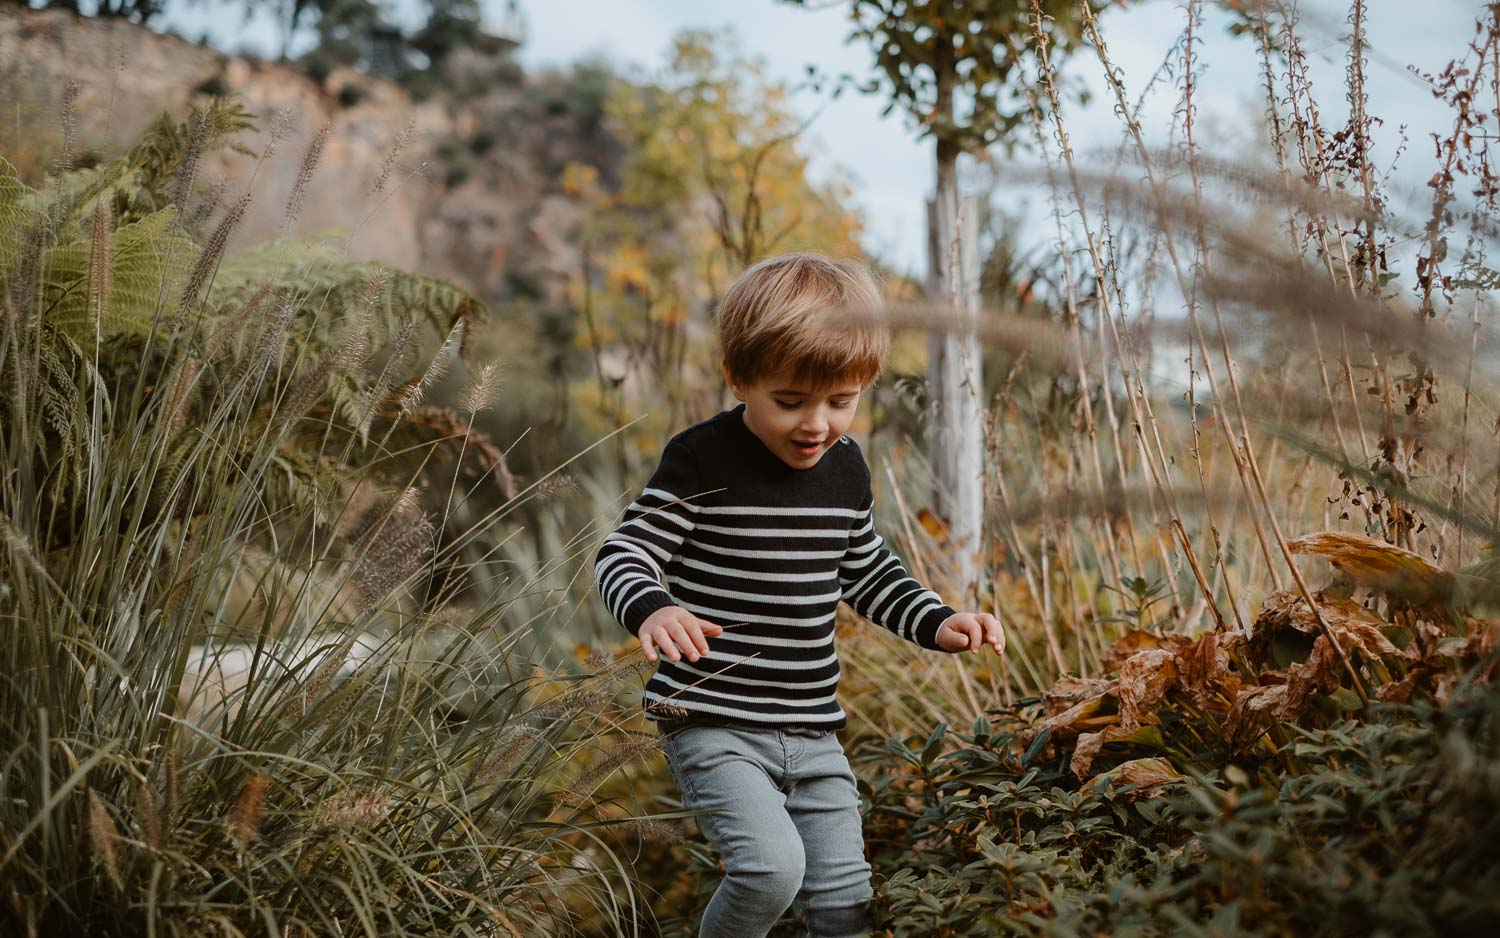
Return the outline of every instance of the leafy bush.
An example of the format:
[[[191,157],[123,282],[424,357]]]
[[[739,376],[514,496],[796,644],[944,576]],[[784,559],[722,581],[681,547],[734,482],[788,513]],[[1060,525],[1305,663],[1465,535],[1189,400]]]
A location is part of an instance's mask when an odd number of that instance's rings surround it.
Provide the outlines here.
[[[1391,624],[1347,597],[1318,593],[1316,617],[1300,597],[1272,595],[1248,637],[1213,631],[1196,638],[1131,631],[1103,656],[1115,678],[1062,678],[1049,694],[975,723],[973,733],[944,755],[945,724],[918,746],[896,738],[863,741],[859,759],[870,767],[868,841],[881,879],[880,919],[893,935],[1069,934],[1477,934],[1500,913],[1500,786],[1500,696],[1490,682],[1500,665],[1494,623],[1462,619],[1449,592],[1435,605],[1400,604],[1403,625]],[[1432,567],[1419,579],[1389,576],[1405,553],[1370,539],[1325,534],[1293,541],[1298,549],[1326,551],[1373,592],[1463,582]],[[1367,706],[1350,687],[1372,694]]]

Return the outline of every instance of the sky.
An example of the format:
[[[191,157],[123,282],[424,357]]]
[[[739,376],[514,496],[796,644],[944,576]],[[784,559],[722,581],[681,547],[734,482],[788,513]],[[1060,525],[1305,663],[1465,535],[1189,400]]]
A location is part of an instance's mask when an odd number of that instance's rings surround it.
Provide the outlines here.
[[[744,53],[763,59],[770,75],[795,86],[811,63],[828,73],[871,74],[872,52],[858,41],[848,44],[848,4],[824,2],[807,9],[772,0],[519,0],[527,33],[518,58],[528,70],[565,66],[584,57],[602,56],[624,71],[646,74],[663,66],[673,34],[683,29],[734,29]],[[853,181],[855,201],[865,218],[866,250],[903,271],[919,275],[926,265],[925,200],[931,193],[934,164],[931,141],[920,139],[898,110],[882,117],[883,98],[847,93],[835,101],[808,89],[793,96],[792,105],[802,116],[815,116],[803,145],[817,179],[839,172]],[[1410,198],[1417,212],[1431,166],[1430,133],[1443,130],[1448,116],[1406,66],[1434,73],[1463,51],[1482,0],[1368,0],[1371,110],[1384,121],[1374,132],[1377,166],[1388,167],[1406,133],[1408,153],[1398,161],[1389,186],[1397,205]],[[1253,157],[1264,92],[1252,42],[1227,35],[1224,17],[1210,10],[1203,25],[1198,119],[1204,148],[1240,158]],[[1105,37],[1130,95],[1136,95],[1171,56],[1185,19],[1181,0],[1147,0],[1124,10],[1110,10],[1103,21]],[[1341,92],[1348,31],[1341,0],[1303,0],[1305,39],[1315,87],[1321,87],[1324,125],[1338,127],[1348,111]],[[222,0],[176,1],[160,23],[194,39],[206,32],[222,49],[258,49],[263,55],[280,48],[280,33],[267,15],[244,22],[242,4]],[[1073,146],[1080,156],[1114,149],[1123,135],[1093,55],[1086,53],[1064,66],[1095,90],[1095,100],[1067,111]],[[996,159],[991,170],[1001,184],[995,203],[1020,217],[1027,238],[1056,238],[1047,198],[1026,173],[1007,183],[1007,169],[1035,163],[1026,156]],[[1168,75],[1146,104],[1142,123],[1154,143],[1164,143],[1177,100]],[[392,18],[414,26],[421,19],[419,0],[391,0]],[[501,21],[506,0],[481,0],[490,19]]]

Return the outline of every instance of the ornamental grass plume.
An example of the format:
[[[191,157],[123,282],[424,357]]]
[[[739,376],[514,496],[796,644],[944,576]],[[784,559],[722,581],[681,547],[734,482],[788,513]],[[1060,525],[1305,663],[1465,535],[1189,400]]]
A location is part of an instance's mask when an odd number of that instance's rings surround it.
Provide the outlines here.
[[[461,395],[461,410],[472,416],[489,407],[499,389],[501,376],[498,363],[485,363],[465,388]]]
[[[257,836],[267,806],[266,800],[270,785],[270,777],[255,771],[246,778],[241,788],[233,810],[227,820],[227,832],[241,850]]]
[[[117,893],[123,891],[124,885],[121,874],[118,847],[119,836],[117,828],[108,810],[95,792],[89,792],[89,808],[88,829],[91,842],[94,848],[96,859],[105,870]]]

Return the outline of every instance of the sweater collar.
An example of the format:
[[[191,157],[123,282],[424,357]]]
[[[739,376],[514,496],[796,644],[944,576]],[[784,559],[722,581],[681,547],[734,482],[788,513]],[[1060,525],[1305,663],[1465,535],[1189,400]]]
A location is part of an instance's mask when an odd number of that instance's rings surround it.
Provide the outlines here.
[[[745,402],[738,402],[734,407],[720,414],[733,437],[740,440],[747,449],[759,454],[758,458],[768,461],[768,464],[779,468],[789,474],[802,474],[813,473],[828,463],[832,452],[826,452],[816,464],[805,469],[790,466],[773,451],[749,428],[744,419],[746,407]]]

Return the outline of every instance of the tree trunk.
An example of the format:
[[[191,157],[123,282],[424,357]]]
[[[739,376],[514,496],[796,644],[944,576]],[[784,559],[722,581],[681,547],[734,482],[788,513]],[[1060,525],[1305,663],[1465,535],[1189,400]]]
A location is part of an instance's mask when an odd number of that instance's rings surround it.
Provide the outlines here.
[[[983,470],[982,377],[979,340],[974,328],[979,310],[978,197],[958,198],[955,161],[939,161],[937,197],[928,203],[929,227],[929,297],[934,306],[948,312],[949,327],[928,334],[928,435],[934,511],[947,524],[948,532],[951,603],[972,606],[982,589],[979,558],[983,497],[982,476]]]

